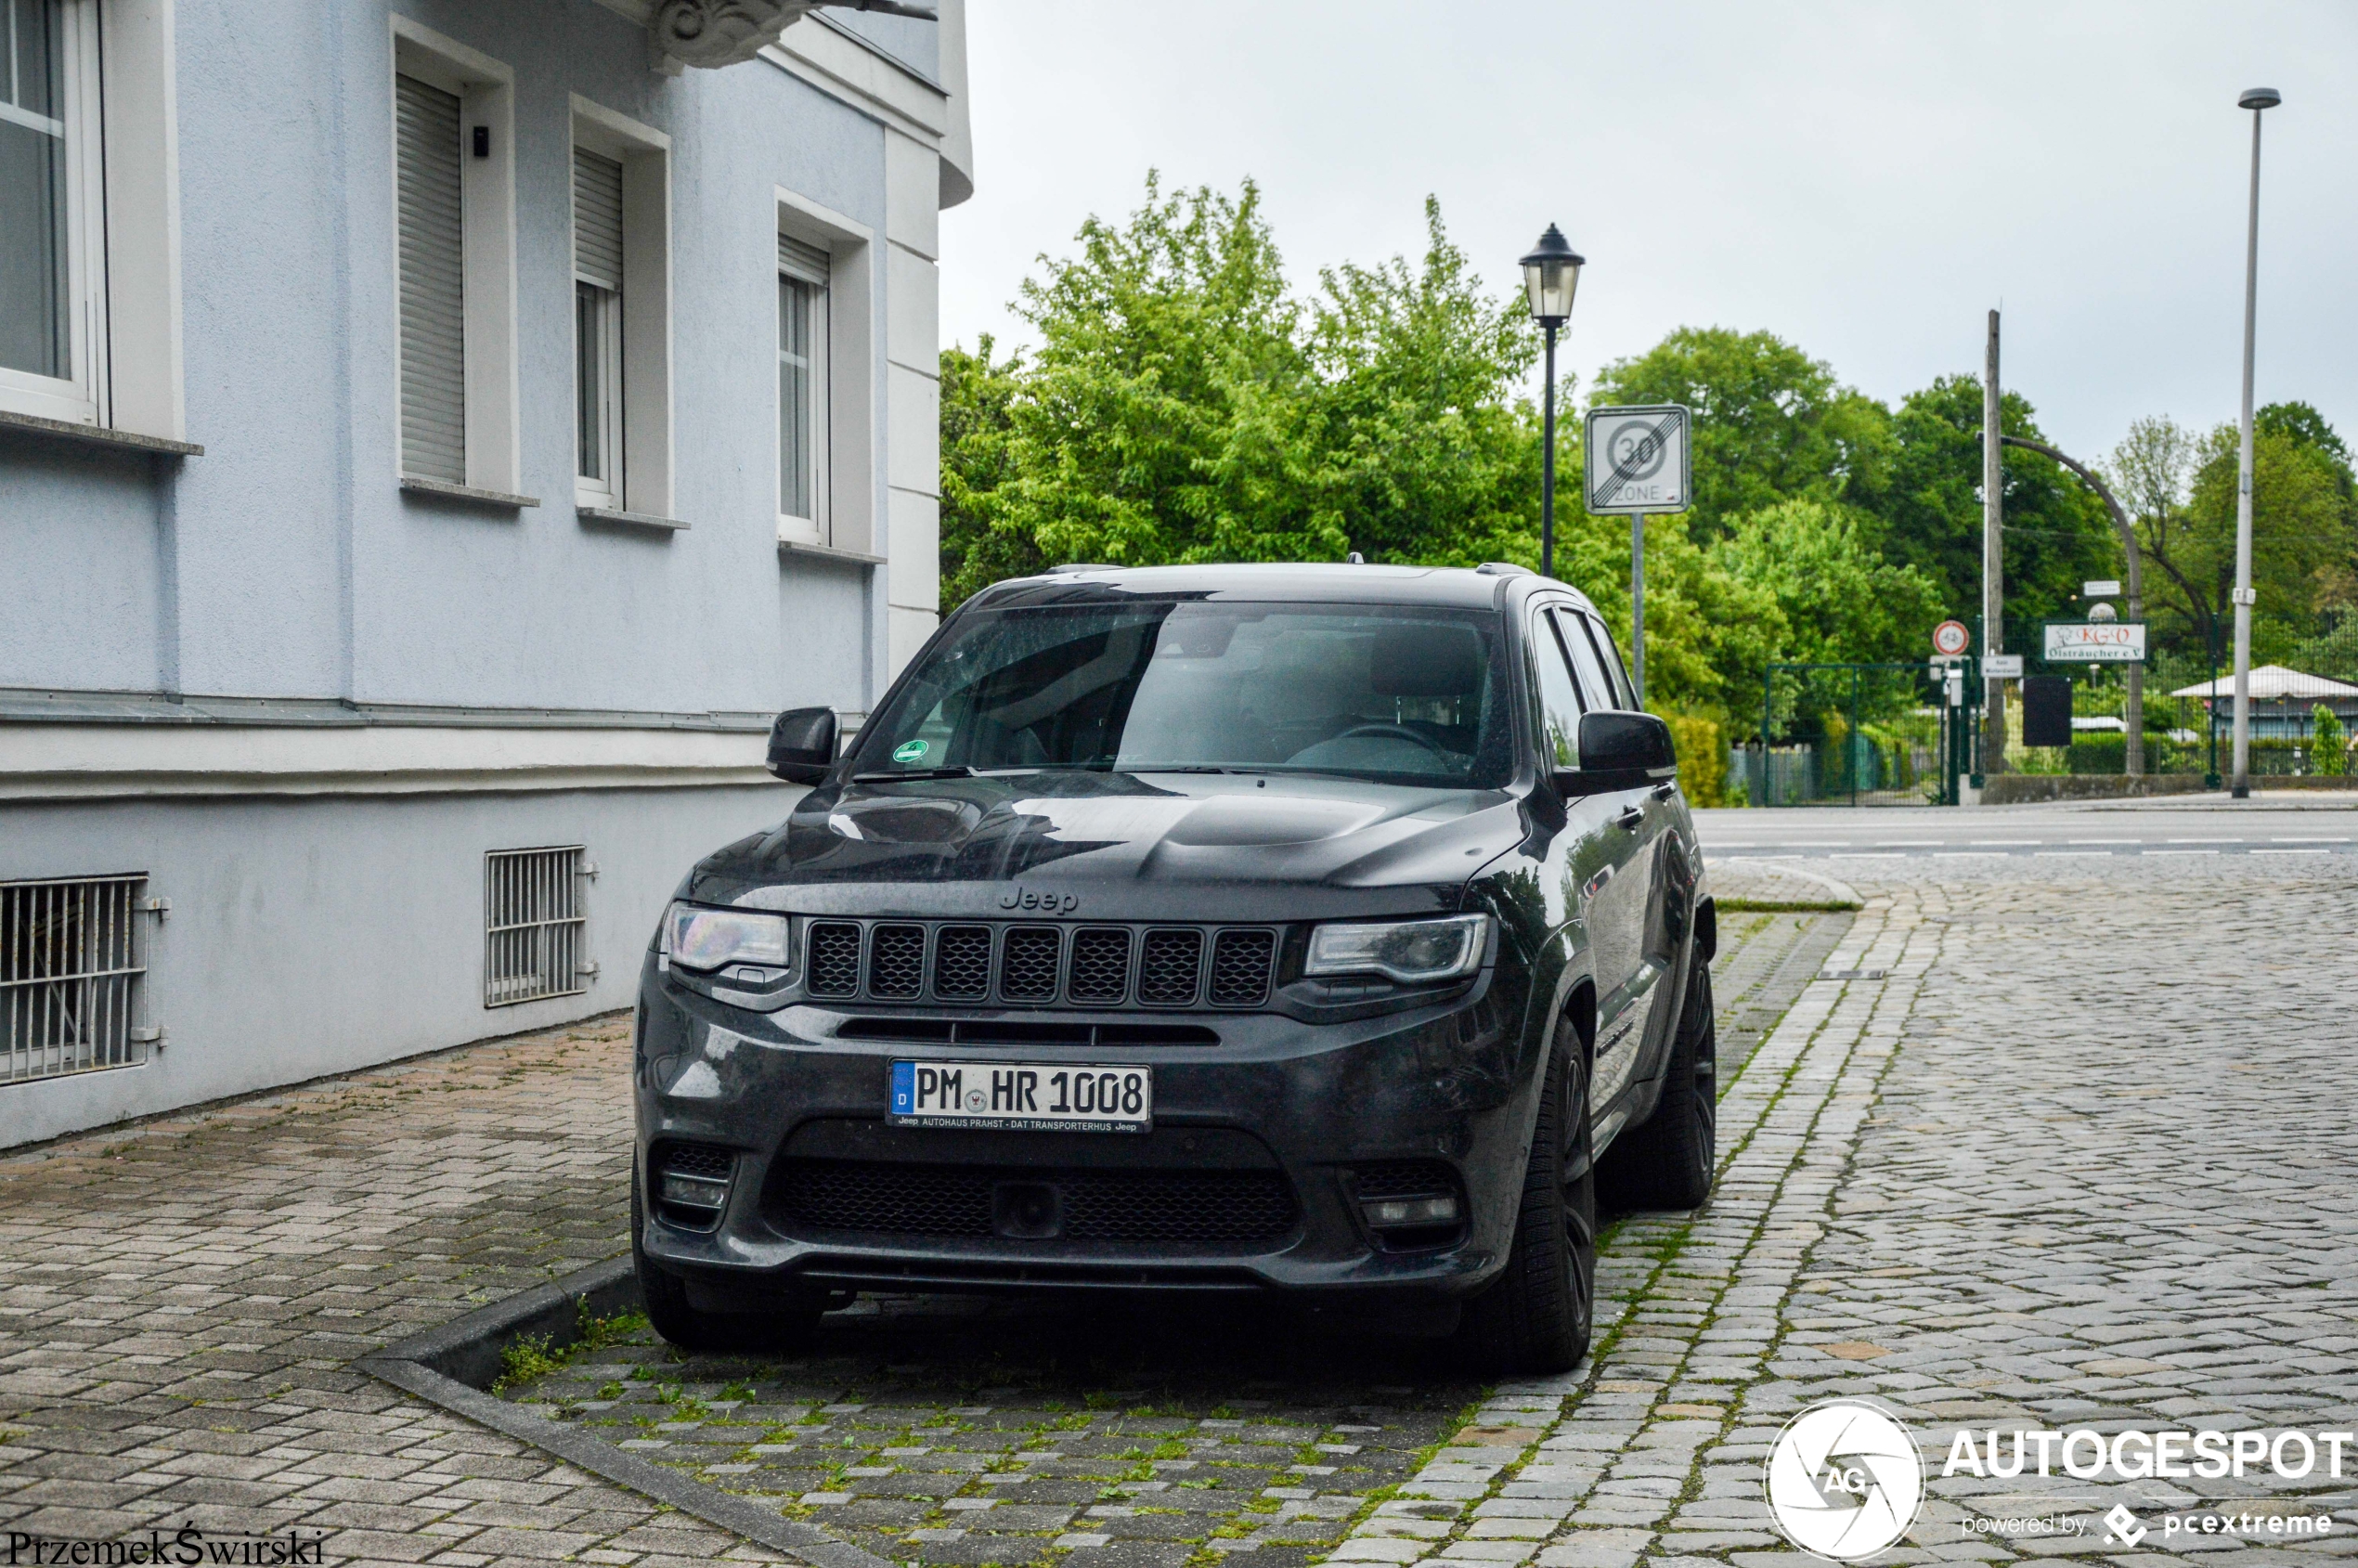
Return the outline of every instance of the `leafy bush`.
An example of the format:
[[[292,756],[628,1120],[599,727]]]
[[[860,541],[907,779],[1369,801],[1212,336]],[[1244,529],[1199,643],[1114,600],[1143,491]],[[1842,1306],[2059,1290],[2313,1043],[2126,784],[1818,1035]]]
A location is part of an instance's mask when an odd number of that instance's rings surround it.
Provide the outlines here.
[[[1679,767],[1679,783],[1690,804],[1698,807],[1719,807],[1728,804],[1728,753],[1722,727],[1717,719],[1697,714],[1673,710],[1663,715],[1670,729]]]
[[[2313,716],[2313,736],[2315,757],[2314,771],[2322,774],[2346,776],[2350,767],[2350,750],[2345,727],[2338,715],[2324,704],[2315,705]]]

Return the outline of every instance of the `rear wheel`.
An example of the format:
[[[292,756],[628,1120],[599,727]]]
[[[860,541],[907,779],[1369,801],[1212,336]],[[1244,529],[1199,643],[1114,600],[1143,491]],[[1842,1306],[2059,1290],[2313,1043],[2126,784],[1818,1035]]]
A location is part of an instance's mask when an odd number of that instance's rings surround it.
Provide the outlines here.
[[[758,1313],[714,1313],[692,1305],[684,1281],[649,1259],[642,1243],[645,1220],[638,1174],[633,1172],[630,1225],[634,1266],[650,1325],[665,1341],[692,1353],[790,1351],[805,1345],[815,1330],[823,1304],[818,1296],[799,1291],[781,1298],[774,1309]]]
[[[1682,1211],[1702,1205],[1712,1190],[1716,1160],[1717,1045],[1709,966],[1699,952],[1695,956],[1660,1099],[1649,1121],[1617,1136],[1600,1165],[1600,1186],[1609,1208]]]
[[[1559,1025],[1551,1051],[1508,1263],[1500,1277],[1467,1305],[1458,1338],[1471,1359],[1483,1369],[1505,1373],[1553,1373],[1570,1370],[1587,1351],[1592,1332],[1597,1210],[1586,1065],[1579,1041],[1569,1025]]]

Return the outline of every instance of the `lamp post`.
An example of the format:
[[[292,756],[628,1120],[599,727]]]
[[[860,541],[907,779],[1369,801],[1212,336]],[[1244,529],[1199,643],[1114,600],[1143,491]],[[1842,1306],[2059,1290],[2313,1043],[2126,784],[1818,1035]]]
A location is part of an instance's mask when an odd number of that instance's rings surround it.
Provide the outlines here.
[[[1543,329],[1545,339],[1543,408],[1542,576],[1552,577],[1555,450],[1554,365],[1557,333],[1571,315],[1579,272],[1586,259],[1574,253],[1552,222],[1531,252],[1521,260],[1532,316]]]
[[[2237,106],[2252,111],[2251,171],[2248,213],[2236,533],[2234,641],[2233,798],[2248,798],[2249,687],[2249,639],[2251,612],[2256,597],[2251,582],[2254,468],[2253,400],[2256,279],[2261,115],[2282,100],[2274,88],[2251,88],[2240,95]]]

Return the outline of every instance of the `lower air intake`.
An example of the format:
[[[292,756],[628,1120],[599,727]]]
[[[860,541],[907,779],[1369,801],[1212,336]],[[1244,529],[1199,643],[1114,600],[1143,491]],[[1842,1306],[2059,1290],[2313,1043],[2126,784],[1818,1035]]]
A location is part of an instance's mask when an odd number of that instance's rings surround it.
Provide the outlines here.
[[[1232,1246],[1275,1242],[1293,1231],[1298,1211],[1283,1176],[1276,1171],[1085,1171],[968,1166],[921,1166],[855,1160],[785,1160],[772,1187],[779,1217],[795,1229],[957,1238],[1002,1236],[1005,1204],[994,1202],[1002,1186],[1053,1188],[1058,1218],[1053,1235],[1077,1240]]]

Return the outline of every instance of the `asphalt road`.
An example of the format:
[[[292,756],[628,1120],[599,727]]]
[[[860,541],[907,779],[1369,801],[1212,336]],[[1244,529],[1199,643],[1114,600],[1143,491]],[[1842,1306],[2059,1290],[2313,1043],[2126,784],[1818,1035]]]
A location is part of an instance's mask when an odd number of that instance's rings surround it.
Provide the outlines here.
[[[2282,796],[2232,803],[2222,797],[2198,797],[2196,802],[2103,802],[1991,808],[1805,808],[1703,810],[1695,813],[1705,857],[1876,862],[1911,858],[1966,859],[1999,857],[2282,857],[2287,859],[2358,855],[2358,797],[2321,794],[2287,802]]]

